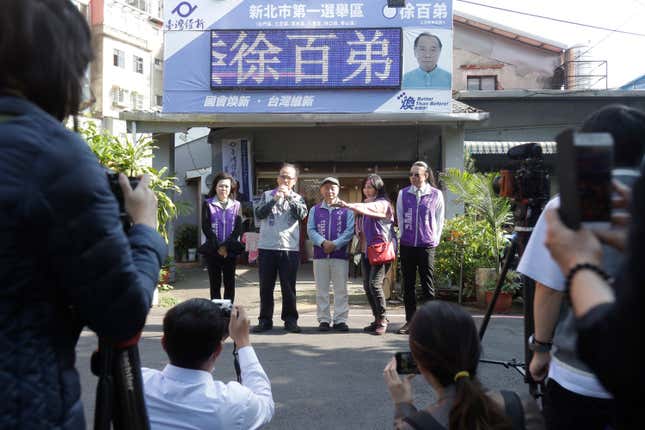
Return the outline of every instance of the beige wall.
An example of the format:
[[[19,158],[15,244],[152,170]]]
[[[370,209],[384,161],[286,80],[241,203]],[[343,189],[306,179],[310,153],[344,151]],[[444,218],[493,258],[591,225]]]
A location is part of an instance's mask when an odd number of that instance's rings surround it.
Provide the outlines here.
[[[466,76],[487,76],[496,75],[501,89],[539,89],[550,88],[554,69],[561,64],[561,54],[534,47],[488,32],[472,28],[455,22],[453,50],[453,89],[458,90],[466,89]]]

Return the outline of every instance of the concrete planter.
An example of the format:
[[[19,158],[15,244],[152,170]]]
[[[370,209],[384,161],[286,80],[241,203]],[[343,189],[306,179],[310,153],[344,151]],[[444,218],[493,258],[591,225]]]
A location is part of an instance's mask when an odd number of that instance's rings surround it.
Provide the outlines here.
[[[475,292],[477,301],[477,305],[482,307],[486,306],[486,301],[485,297],[486,291],[485,286],[488,280],[495,280],[497,277],[497,273],[495,268],[477,268],[475,272]]]
[[[512,301],[513,297],[512,294],[500,291],[500,293],[493,309],[494,313],[503,313],[507,312],[511,309],[512,305]],[[492,301],[492,299],[494,292],[492,291],[485,291],[485,298],[486,306],[489,306]]]

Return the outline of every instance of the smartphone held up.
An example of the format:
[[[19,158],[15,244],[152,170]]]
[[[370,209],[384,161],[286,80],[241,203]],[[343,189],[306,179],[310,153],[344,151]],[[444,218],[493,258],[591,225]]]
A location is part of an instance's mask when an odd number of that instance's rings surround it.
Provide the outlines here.
[[[558,156],[558,173],[560,185],[560,216],[565,224],[570,228],[577,229],[581,226],[592,227],[609,226],[611,219],[611,213],[613,153],[613,139],[609,133],[581,133],[567,130],[556,136]]]
[[[395,352],[396,370],[398,374],[418,374],[420,373],[411,352]]]

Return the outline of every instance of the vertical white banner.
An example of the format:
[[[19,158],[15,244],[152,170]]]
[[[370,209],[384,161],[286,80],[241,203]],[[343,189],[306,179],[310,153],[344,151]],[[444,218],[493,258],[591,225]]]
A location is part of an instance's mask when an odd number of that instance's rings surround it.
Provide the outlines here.
[[[222,159],[223,171],[228,173],[236,179],[239,185],[238,192],[238,200],[243,201],[249,201],[252,194],[252,161],[251,144],[250,139],[244,138],[236,139],[222,139]]]

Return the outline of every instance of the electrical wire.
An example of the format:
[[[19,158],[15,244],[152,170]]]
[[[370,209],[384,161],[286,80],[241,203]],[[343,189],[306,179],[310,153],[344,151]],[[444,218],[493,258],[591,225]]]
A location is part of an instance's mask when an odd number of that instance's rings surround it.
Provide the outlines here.
[[[567,24],[585,27],[600,30],[609,31],[617,33],[641,37],[645,37],[645,33],[632,32],[616,29],[588,24],[567,20],[541,15],[509,9],[468,0],[456,0],[460,2],[507,12],[543,19],[559,22]]]

